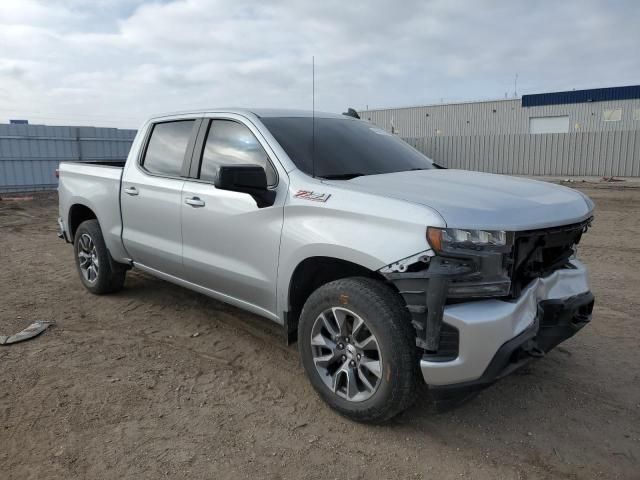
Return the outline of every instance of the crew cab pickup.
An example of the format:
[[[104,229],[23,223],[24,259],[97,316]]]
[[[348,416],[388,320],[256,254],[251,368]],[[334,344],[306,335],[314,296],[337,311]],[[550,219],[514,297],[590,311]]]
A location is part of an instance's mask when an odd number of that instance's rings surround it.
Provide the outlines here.
[[[440,405],[454,404],[552,349],[590,322],[593,303],[585,267],[576,257],[576,247],[592,221],[594,203],[579,191],[535,180],[442,168],[398,138],[369,123],[349,116],[295,111],[226,109],[188,112],[150,118],[139,131],[124,165],[62,163],[59,172],[59,236],[74,245],[74,257],[82,284],[95,295],[121,290],[128,269],[134,268],[281,323],[288,343],[297,341],[303,367],[317,393],[335,410],[357,421],[383,422],[409,406],[424,382]]]

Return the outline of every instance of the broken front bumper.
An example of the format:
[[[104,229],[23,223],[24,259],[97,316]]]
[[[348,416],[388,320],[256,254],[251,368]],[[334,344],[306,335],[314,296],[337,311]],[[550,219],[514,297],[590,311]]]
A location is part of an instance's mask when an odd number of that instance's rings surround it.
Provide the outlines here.
[[[431,268],[426,272],[386,273],[387,277],[394,283],[405,300],[416,329],[416,343],[425,351],[419,365],[425,381],[439,403],[454,403],[464,399],[466,395],[487,386],[537,357],[542,356],[558,344],[573,335],[590,320],[594,297],[590,293],[586,268],[580,261],[573,259],[566,267],[530,282],[516,299],[485,299],[446,304],[448,282],[442,273],[453,275],[457,272]],[[429,329],[429,314],[433,315],[437,329]],[[434,339],[436,348],[427,348]]]
[[[589,288],[586,269],[580,261],[572,260],[572,268],[559,270],[544,278],[537,279],[527,286],[518,299],[513,301],[485,300],[445,306],[443,316],[444,323],[455,328],[459,333],[457,358],[446,361],[438,361],[425,355],[420,362],[422,374],[438,404],[448,404],[460,402],[469,395],[489,385],[549,351],[563,341],[572,336],[590,321],[594,300]]]

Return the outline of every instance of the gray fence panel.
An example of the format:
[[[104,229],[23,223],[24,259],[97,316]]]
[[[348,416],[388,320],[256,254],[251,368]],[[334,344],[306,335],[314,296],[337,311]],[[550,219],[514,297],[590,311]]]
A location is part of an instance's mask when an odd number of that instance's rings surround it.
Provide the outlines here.
[[[640,176],[640,161],[637,160],[640,159],[640,137],[637,135],[632,135],[631,138],[632,147],[630,149],[630,156],[636,159],[636,161],[632,163],[631,167],[631,176]]]
[[[460,136],[442,136],[405,139],[413,146],[431,158],[436,162],[450,168],[458,168],[497,173],[524,175],[597,176],[640,176],[640,130],[629,130],[627,131],[587,132],[560,134],[511,134]]]
[[[61,161],[105,162],[125,160],[137,131],[111,128],[29,125],[0,124],[0,192],[12,192],[54,189],[58,186],[55,171]]]

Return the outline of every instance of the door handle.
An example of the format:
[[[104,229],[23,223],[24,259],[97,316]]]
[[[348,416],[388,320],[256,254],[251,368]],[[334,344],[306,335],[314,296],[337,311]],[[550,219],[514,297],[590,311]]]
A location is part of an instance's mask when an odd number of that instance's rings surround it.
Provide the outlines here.
[[[131,186],[133,187],[125,188],[124,191],[126,194],[134,196],[139,194],[139,192],[135,186]]]
[[[196,208],[205,206],[205,202],[195,195],[194,197],[188,198],[185,199],[185,203],[192,206],[192,207]]]

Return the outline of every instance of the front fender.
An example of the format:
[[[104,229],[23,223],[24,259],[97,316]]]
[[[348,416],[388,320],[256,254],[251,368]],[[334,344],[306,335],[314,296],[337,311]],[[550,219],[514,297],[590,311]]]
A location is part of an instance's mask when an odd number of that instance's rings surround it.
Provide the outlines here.
[[[310,258],[317,257],[324,257],[347,261],[364,267],[372,271],[376,271],[384,265],[383,261],[367,253],[351,248],[333,244],[319,243],[305,245],[297,250],[292,254],[281,257],[278,272],[278,284],[277,288],[278,296],[277,303],[279,312],[288,311],[289,303],[290,282],[297,267],[304,261]]]
[[[444,226],[444,220],[434,211],[424,206],[362,193],[336,189],[322,185],[331,195],[327,202],[316,202],[292,196],[285,208],[278,272],[277,291],[277,312],[289,311],[289,289],[292,276],[297,266],[306,259],[312,257],[328,257],[351,262],[372,271],[376,271],[392,263],[429,249],[426,237],[426,226]]]

